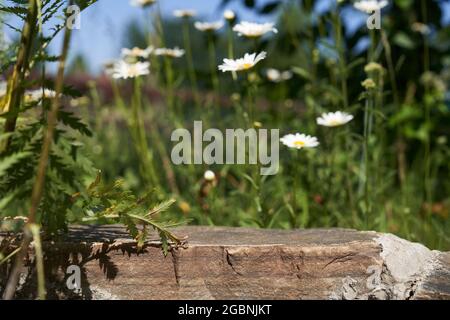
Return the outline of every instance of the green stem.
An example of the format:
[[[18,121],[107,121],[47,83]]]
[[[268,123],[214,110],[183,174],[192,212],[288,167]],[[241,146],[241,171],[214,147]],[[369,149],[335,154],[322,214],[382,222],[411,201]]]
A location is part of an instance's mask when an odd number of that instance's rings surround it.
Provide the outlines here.
[[[349,106],[348,95],[347,73],[346,66],[346,60],[344,48],[342,38],[342,28],[338,9],[336,9],[335,16],[335,26],[336,30],[335,33],[337,49],[339,57],[339,68],[341,83],[341,88],[342,98],[344,105],[344,110],[347,110]]]
[[[424,71],[426,72],[430,70],[430,53],[428,39],[425,35],[424,38]],[[427,2],[427,1],[423,0],[421,2],[421,10],[423,22],[425,24],[429,23],[428,22]]]
[[[183,33],[184,45],[186,53],[187,64],[188,70],[188,74],[194,96],[194,99],[197,107],[200,111],[200,102],[198,90],[198,86],[193,57],[192,52],[192,48],[190,36],[189,23],[189,19],[184,18],[183,25]]]
[[[365,209],[364,207],[365,215],[365,227],[368,228],[369,226],[369,216],[371,216],[370,185],[371,181],[370,176],[370,168],[371,164],[370,163],[369,148],[371,127],[370,123],[371,119],[372,107],[371,108],[372,101],[372,97],[368,97],[365,104],[364,121],[364,197]]]
[[[4,129],[4,133],[15,132],[16,124],[19,113],[23,95],[23,91],[22,84],[27,73],[30,67],[30,56],[34,38],[36,33],[38,10],[38,5],[36,0],[29,0],[28,13],[24,24],[16,63],[11,78],[8,82],[6,100],[3,107],[2,112],[3,113],[7,112],[8,117],[5,122]],[[0,154],[6,152],[10,145],[11,139],[7,137],[0,146]]]
[[[155,144],[157,150],[159,154],[166,178],[166,180],[171,192],[176,195],[179,195],[180,193],[177,183],[175,173],[172,167],[172,164],[169,157],[165,146],[163,142],[164,142],[160,134],[156,125],[152,125],[151,128],[151,137]]]
[[[306,0],[305,2],[306,8],[305,8],[308,13],[308,17],[307,30],[309,47],[310,61],[310,68],[311,80],[312,84],[316,83],[317,74],[316,69],[317,65],[316,64],[314,54],[315,56],[315,43],[314,36],[313,13],[313,4],[312,0]]]
[[[46,298],[45,278],[44,267],[44,259],[40,234],[40,226],[36,224],[31,224],[29,228],[33,238],[36,263],[37,274],[38,282],[38,300],[45,300]]]
[[[234,59],[234,43],[233,39],[234,35],[232,28],[232,24],[230,23],[228,23],[228,31],[227,29],[228,37],[228,58],[230,59]],[[237,79],[237,74],[234,70],[232,73],[233,80],[236,81]]]
[[[295,164],[294,162],[295,170],[293,188],[293,214],[291,222],[293,228],[297,228],[298,226],[298,221],[297,219],[299,215],[297,196],[301,191],[301,188],[299,183],[300,177],[300,150],[295,150],[296,155],[295,158]]]
[[[398,174],[398,180],[399,180],[402,197],[402,202],[404,202],[404,193],[406,174],[406,169],[404,165],[405,154],[404,147],[405,142],[403,136],[403,124],[398,124],[396,131],[396,146]],[[385,56],[387,63],[390,82],[392,89],[394,101],[396,108],[401,108],[400,97],[396,77],[395,69],[392,57],[392,51],[386,34],[382,29],[381,34],[381,38],[385,52]]]
[[[165,37],[164,26],[163,24],[161,10],[159,1],[157,1],[156,6],[157,27],[157,34],[158,32],[161,47],[165,47]]]
[[[51,109],[47,116],[47,127],[44,134],[43,142],[37,170],[36,178],[32,190],[30,210],[27,223],[24,230],[24,238],[21,245],[21,249],[16,256],[16,260],[7,283],[3,296],[4,300],[11,300],[14,296],[26,253],[33,237],[30,232],[27,232],[29,226],[35,223],[37,213],[44,189],[47,167],[57,121],[60,102],[60,97],[63,90],[64,80],[64,74],[71,36],[71,29],[65,28],[62,51],[59,62],[58,70],[55,82],[55,89],[56,95],[53,101]]]
[[[166,83],[166,92],[167,102],[170,114],[172,118],[175,118],[176,111],[174,88],[174,75],[172,63],[171,58],[167,57],[164,57],[164,68]]]
[[[19,252],[21,248],[19,247],[17,248],[10,253],[5,257],[0,260],[0,266],[9,261],[13,256]]]
[[[372,29],[370,31],[369,29],[370,38],[371,42],[369,52],[369,56],[368,58],[369,62],[375,62],[376,60],[375,54],[376,48],[376,36],[375,31],[376,30]]]
[[[346,152],[346,160],[345,181],[347,190],[347,194],[352,214],[353,225],[356,226],[358,220],[358,216],[355,204],[353,188],[351,177],[351,171],[352,171],[350,158],[351,154],[351,143],[350,138],[351,132],[348,126],[344,135],[344,144]]]
[[[258,37],[255,37],[251,40],[253,40],[253,48],[255,53],[258,53],[258,48],[259,46],[258,41]]]
[[[427,101],[430,94],[430,90],[428,85],[426,85],[425,90],[425,123],[427,135],[425,142],[424,159],[425,163],[424,168],[424,175],[425,197],[427,212],[427,216],[431,218],[431,206],[433,199],[432,192],[431,169],[431,125],[432,127],[431,118],[431,104]],[[424,38],[424,72],[426,73],[430,71],[430,53],[428,39],[425,35]],[[426,1],[422,0],[421,3],[421,8],[423,23],[427,24],[428,20],[428,16],[427,7]]]
[[[145,130],[145,125],[144,118],[142,112],[141,85],[140,78],[136,77],[134,80],[134,90],[132,108],[132,125],[133,123],[132,131],[134,134],[136,144],[136,148],[140,159],[140,163],[141,173],[144,178],[147,184],[155,186],[158,185],[156,174],[153,165],[153,154],[149,149],[146,135]]]
[[[247,128],[251,128],[252,127],[253,119],[253,92],[251,83],[249,73],[247,73],[246,84],[246,93],[247,109],[243,111],[244,121],[246,124]]]
[[[216,94],[218,95],[220,94],[219,85],[219,80],[217,74],[217,61],[216,50],[213,37],[214,36],[212,33],[208,33],[208,47],[210,63],[211,80],[212,86]]]
[[[332,135],[329,140],[330,146],[330,153],[331,151],[330,160],[330,173],[329,178],[330,186],[336,185],[335,184],[334,177],[337,177],[336,162],[336,155],[338,154],[339,150],[337,149],[338,145],[337,140],[338,142],[338,133]],[[336,194],[334,191],[336,190],[331,190],[330,194]],[[338,128],[335,129],[339,130]]]

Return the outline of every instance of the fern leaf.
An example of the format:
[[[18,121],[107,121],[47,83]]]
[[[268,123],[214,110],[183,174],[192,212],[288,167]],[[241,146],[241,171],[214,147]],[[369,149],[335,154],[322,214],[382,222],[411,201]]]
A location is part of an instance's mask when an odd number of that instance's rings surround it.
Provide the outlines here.
[[[8,170],[12,168],[12,167],[23,159],[28,157],[32,154],[29,152],[19,152],[6,157],[0,160],[0,176],[2,176],[7,173]]]
[[[169,207],[173,205],[176,201],[175,199],[170,199],[170,200],[162,202],[156,206],[151,209],[144,217],[148,218],[155,214],[163,212],[169,209]]]

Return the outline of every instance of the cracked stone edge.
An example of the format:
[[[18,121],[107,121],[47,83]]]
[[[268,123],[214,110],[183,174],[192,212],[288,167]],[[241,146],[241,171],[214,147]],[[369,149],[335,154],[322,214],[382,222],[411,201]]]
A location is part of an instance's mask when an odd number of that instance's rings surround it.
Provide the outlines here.
[[[383,269],[381,277],[382,288],[390,299],[399,300],[408,300],[413,299],[418,289],[430,274],[440,266],[439,257],[440,251],[433,251],[421,244],[417,243],[412,243],[408,241],[391,234],[380,234],[373,240],[380,245],[381,249],[380,255],[383,260]]]

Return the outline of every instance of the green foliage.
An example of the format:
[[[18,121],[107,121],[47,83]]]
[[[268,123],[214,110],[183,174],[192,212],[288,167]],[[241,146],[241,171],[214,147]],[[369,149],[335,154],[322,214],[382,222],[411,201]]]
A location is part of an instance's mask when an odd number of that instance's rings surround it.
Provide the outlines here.
[[[169,208],[173,201],[164,202],[152,208],[150,195],[140,198],[122,189],[122,184],[119,180],[111,186],[104,185],[98,175],[96,182],[86,188],[87,181],[91,180],[98,170],[87,156],[82,141],[92,138],[93,133],[78,115],[64,107],[69,101],[82,97],[81,93],[70,86],[63,86],[61,104],[48,162],[42,195],[37,214],[37,219],[47,237],[55,236],[67,231],[69,223],[79,223],[83,220],[107,223],[124,223],[141,249],[151,228],[155,229],[160,236],[165,255],[171,243],[178,244],[182,242],[167,229],[176,223],[158,223],[154,217]],[[24,39],[30,42],[32,50],[27,64],[30,70],[41,73],[39,79],[31,78],[29,72],[22,69],[24,80],[15,90],[19,90],[21,105],[17,110],[3,112],[4,103],[11,94],[10,89],[4,97],[0,97],[1,126],[13,117],[17,117],[17,123],[12,131],[0,134],[0,146],[7,146],[0,154],[0,217],[28,216],[29,202],[37,173],[37,166],[40,158],[47,125],[47,117],[53,102],[52,94],[47,97],[46,89],[52,90],[56,87],[54,81],[48,78],[41,64],[59,61],[60,57],[51,55],[46,52],[47,47],[64,27],[66,22],[64,11],[68,1],[62,0],[38,0],[37,28],[31,39]],[[28,0],[14,0],[0,6],[0,13],[14,15],[24,22],[30,22]],[[18,61],[14,53],[2,53],[0,69],[7,70]],[[95,0],[78,0],[73,2],[83,10],[96,2]],[[38,87],[43,93],[42,97],[28,96],[29,90]],[[8,25],[13,31],[22,32],[20,28]]]
[[[54,146],[51,152],[43,200],[39,211],[44,227],[49,234],[67,229],[66,214],[71,205],[70,200],[71,195],[83,186],[85,176],[93,172],[92,165],[88,159],[80,152],[82,145],[76,135],[86,135],[91,133],[80,120],[69,113],[63,112],[61,116],[63,126],[57,129]],[[2,166],[2,174],[0,180],[0,197],[8,200],[11,193],[15,195],[9,204],[9,209],[5,213],[13,215],[19,214],[26,215],[27,200],[30,196],[35,174],[37,162],[40,156],[42,144],[42,130],[45,126],[45,117],[38,122],[20,123],[18,128],[12,135],[11,144],[7,151],[0,157]]]
[[[160,223],[155,221],[154,217],[167,210],[176,201],[172,199],[162,202],[153,207],[148,208],[152,201],[152,195],[149,194],[139,198],[134,195],[129,191],[123,191],[123,181],[119,180],[109,185],[102,184],[100,172],[95,181],[84,191],[77,194],[75,205],[81,213],[85,213],[84,222],[111,223],[111,222],[124,224],[127,228],[131,235],[136,240],[139,251],[143,248],[149,232],[148,227],[152,228],[157,231],[160,237],[164,254],[168,254],[169,244],[173,243],[177,245],[181,244],[182,240],[178,238],[167,229],[176,226],[180,224],[173,222],[168,222]]]
[[[170,212],[174,217],[183,214],[197,224],[278,228],[344,227],[392,232],[414,241],[419,241],[433,248],[450,249],[449,148],[448,142],[450,63],[449,52],[449,27],[442,24],[442,14],[438,2],[417,0],[393,1],[382,12],[382,31],[375,30],[373,40],[363,22],[356,30],[348,29],[355,1],[345,1],[337,6],[335,1],[328,1],[331,5],[320,11],[314,12],[315,1],[265,1],[223,0],[221,10],[236,1],[259,14],[266,14],[276,20],[277,34],[251,40],[239,37],[226,26],[212,37],[193,28],[189,28],[198,85],[203,99],[199,106],[192,99],[180,97],[184,91],[192,90],[186,59],[172,59],[169,67],[155,57],[151,58],[151,74],[148,78],[148,92],[157,83],[165,100],[161,102],[148,96],[143,97],[143,114],[150,139],[149,148],[154,154],[153,166],[163,197],[177,196],[178,213]],[[252,166],[227,165],[171,166],[163,163],[170,155],[170,132],[176,128],[191,128],[193,120],[203,120],[204,127],[222,129],[247,126],[251,100],[250,93],[257,97],[255,120],[265,128],[280,128],[282,134],[298,131],[317,136],[322,144],[316,150],[302,153],[299,160],[285,148],[281,149],[280,171],[277,176],[260,178]],[[87,145],[103,165],[105,177],[123,176],[125,185],[139,191],[147,185],[137,167],[141,160],[122,124],[130,117],[128,111],[116,108],[120,100],[126,105],[135,97],[128,94],[128,84],[117,83],[120,97],[95,100],[95,108],[105,110],[104,114],[96,113],[94,132],[99,133]],[[218,74],[221,88],[212,90],[210,64],[219,64],[228,54],[230,38],[235,59],[247,52],[267,51],[267,58],[246,74],[240,72],[236,78],[228,74]],[[123,48],[158,46],[162,43],[157,34],[146,35],[139,21],[134,20],[125,32]],[[356,118],[344,128],[325,128],[317,125],[316,119],[322,112],[348,111]],[[183,46],[183,34],[179,31],[186,20],[169,19],[163,22],[165,47]],[[264,74],[268,67],[293,71],[294,75],[290,81],[277,83],[269,82]],[[202,177],[206,169],[216,172],[217,181],[208,184]],[[216,59],[211,62],[206,47],[212,38],[216,47]],[[365,91],[361,84],[366,78],[372,78],[377,88]],[[366,72],[364,67],[372,60],[381,65],[381,70]],[[417,23],[427,25],[431,32],[426,35],[417,30]],[[103,97],[107,91],[99,87],[91,97]],[[170,98],[170,89],[178,91],[174,103]],[[166,84],[170,74],[174,76],[172,88]],[[369,199],[365,199],[365,185],[369,185]],[[364,149],[368,150],[368,164],[364,160]],[[300,191],[295,191],[295,183],[301,185]],[[242,20],[237,11],[236,23]],[[372,132],[366,140],[365,130]],[[367,171],[371,182],[366,184]]]
[[[114,83],[115,97],[108,96],[109,85],[103,88],[105,82],[90,83],[89,91],[82,94],[89,101],[73,113],[64,108],[61,112],[40,213],[44,226],[55,232],[66,229],[67,222],[104,223],[124,223],[141,248],[149,231],[154,228],[160,235],[166,251],[170,242],[179,243],[167,232],[172,223],[155,223],[156,215],[173,203],[163,200],[176,197],[178,206],[165,214],[170,221],[183,215],[198,224],[277,228],[344,227],[392,232],[435,248],[448,249],[450,224],[448,123],[449,119],[448,83],[450,66],[448,26],[441,25],[441,13],[436,1],[426,1],[427,17],[420,11],[422,0],[393,1],[391,6],[383,11],[383,29],[365,46],[370,34],[364,26],[351,33],[341,18],[354,1],[348,1],[318,13],[311,11],[315,1],[265,1],[223,0],[223,5],[240,2],[257,13],[270,15],[277,13],[278,34],[254,41],[228,34],[228,30],[209,37],[189,26],[195,70],[202,99],[199,106],[183,93],[192,89],[185,59],[166,60],[151,56],[152,70],[141,90],[130,91],[130,83]],[[257,109],[255,120],[267,128],[281,128],[281,134],[300,131],[320,137],[321,147],[296,158],[289,150],[281,149],[280,173],[272,177],[259,177],[254,167],[226,165],[205,166],[173,166],[170,160],[170,134],[174,128],[191,128],[193,120],[203,120],[206,126],[222,129],[247,126],[249,106],[253,101]],[[41,108],[48,110],[48,103],[23,103],[19,128],[12,134],[11,150],[3,155],[0,208],[7,208],[8,215],[24,213],[42,140],[42,128],[46,123]],[[179,32],[184,20],[163,21],[164,39],[159,39],[159,34],[146,34],[137,20],[130,24],[125,34],[125,48],[149,46],[183,47],[183,33]],[[249,73],[234,78],[228,74],[219,74],[219,92],[212,92],[211,67],[227,56],[231,38],[236,58],[247,52],[267,50],[269,56]],[[34,68],[43,62],[57,61],[58,57],[47,54],[48,44],[62,25],[57,22],[49,35],[39,34],[33,47]],[[338,110],[352,113],[356,118],[344,128],[325,128],[317,126],[316,119],[321,113]],[[39,16],[40,23],[50,23],[58,14],[60,1],[44,1]],[[273,83],[265,78],[265,69],[293,70],[294,77],[289,82]],[[138,111],[144,143],[137,148],[132,142],[135,135],[130,109]],[[26,1],[15,1],[14,6],[2,9],[25,19]],[[43,76],[43,80],[22,82],[24,91],[37,85],[48,88],[55,86]],[[412,23],[426,21],[432,32],[426,36],[412,29]],[[365,72],[364,67],[372,58],[383,67],[379,74]],[[360,83],[370,76],[377,88],[365,92]],[[86,189],[85,185],[95,174],[97,168],[102,168],[102,178]],[[215,170],[217,181],[207,182],[202,177],[206,169]],[[64,104],[81,95],[67,86]],[[370,172],[370,202],[365,199],[366,172]],[[151,168],[157,183],[150,185],[144,176],[149,171],[141,168]],[[83,68],[82,58],[76,60],[71,71],[74,75]],[[1,65],[4,71],[15,62],[14,54]],[[216,60],[205,47],[211,42],[216,46]],[[156,85],[164,101],[150,97]],[[368,102],[373,106],[368,121],[364,121]],[[365,146],[369,151],[370,163],[363,162]],[[369,126],[374,133],[365,140],[364,132]],[[367,59],[373,45],[374,57]],[[153,187],[154,193],[145,195]]]

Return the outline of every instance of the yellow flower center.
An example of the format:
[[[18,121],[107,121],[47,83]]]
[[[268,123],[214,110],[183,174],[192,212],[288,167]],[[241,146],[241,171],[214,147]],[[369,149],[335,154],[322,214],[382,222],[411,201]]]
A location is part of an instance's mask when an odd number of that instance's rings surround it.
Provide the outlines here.
[[[131,65],[128,71],[129,75],[132,76],[137,76],[138,72],[138,68],[134,65]]]
[[[330,123],[331,126],[337,126],[341,124],[340,121],[336,120],[331,120]]]
[[[244,63],[243,65],[243,69],[246,70],[250,69],[251,67],[252,69],[253,64],[251,63]]]
[[[144,51],[136,47],[132,49],[131,54],[137,56],[139,55]]]
[[[305,146],[305,142],[303,141],[298,140],[294,142],[294,145],[297,147],[301,147]]]

